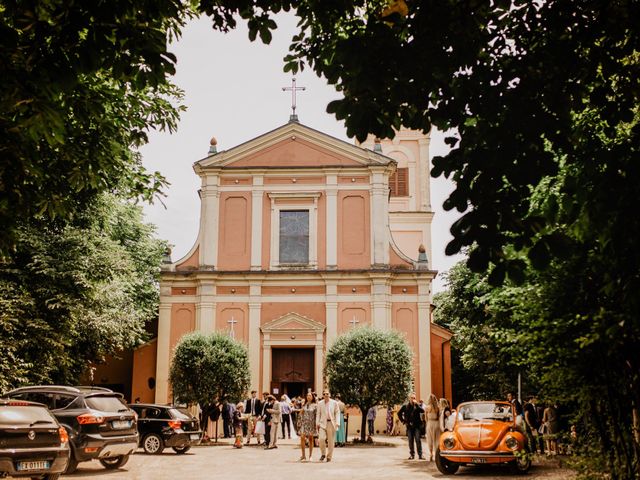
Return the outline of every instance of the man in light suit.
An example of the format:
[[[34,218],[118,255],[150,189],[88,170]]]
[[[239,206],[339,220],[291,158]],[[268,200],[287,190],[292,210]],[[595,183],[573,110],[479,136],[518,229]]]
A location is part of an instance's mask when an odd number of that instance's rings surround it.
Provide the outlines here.
[[[330,398],[330,393],[328,389],[324,389],[323,394],[323,400],[318,403],[316,414],[316,425],[318,433],[318,439],[321,452],[320,462],[326,459],[327,463],[331,461],[335,442],[335,433],[338,427],[340,415],[339,405],[336,401]],[[328,452],[327,449],[327,442],[328,444]]]
[[[270,395],[269,398],[269,403],[272,406],[266,410],[271,414],[271,432],[270,444],[266,449],[277,449],[276,441],[277,443],[279,425],[282,419],[281,412],[281,407],[280,402],[276,401],[275,397]]]

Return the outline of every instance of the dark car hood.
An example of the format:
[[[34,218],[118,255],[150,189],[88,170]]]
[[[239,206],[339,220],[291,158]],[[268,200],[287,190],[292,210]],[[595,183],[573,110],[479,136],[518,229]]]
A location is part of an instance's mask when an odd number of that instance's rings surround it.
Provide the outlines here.
[[[458,423],[456,427],[456,435],[457,439],[465,449],[474,450],[494,450],[502,439],[507,431],[513,426],[509,423],[491,421],[486,420],[480,421]]]

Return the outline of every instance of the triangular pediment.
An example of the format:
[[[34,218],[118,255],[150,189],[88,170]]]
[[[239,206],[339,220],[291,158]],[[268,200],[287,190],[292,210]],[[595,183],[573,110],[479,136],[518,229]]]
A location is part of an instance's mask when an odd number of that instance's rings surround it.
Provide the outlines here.
[[[322,333],[325,329],[325,325],[294,312],[291,312],[268,322],[261,327],[261,332],[307,332]]]
[[[364,148],[354,145],[295,122],[290,122],[274,130],[228,150],[207,157],[197,162],[193,167],[197,170],[212,168],[244,168],[333,167],[346,167],[385,166],[395,162],[391,158]]]

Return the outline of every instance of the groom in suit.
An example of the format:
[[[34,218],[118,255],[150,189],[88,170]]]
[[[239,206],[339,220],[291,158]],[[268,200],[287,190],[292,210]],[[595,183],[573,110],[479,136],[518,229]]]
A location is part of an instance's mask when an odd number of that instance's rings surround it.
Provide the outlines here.
[[[248,415],[248,420],[245,425],[246,425],[246,445],[249,445],[251,437],[253,433],[253,429],[257,418],[261,415],[262,409],[262,405],[261,401],[257,397],[257,392],[253,390],[250,398],[246,399],[244,409],[245,414]],[[260,442],[260,436],[258,433],[258,445]]]
[[[323,400],[318,403],[316,414],[316,425],[318,433],[318,439],[321,453],[320,462],[326,459],[327,463],[331,461],[333,453],[335,441],[335,433],[338,427],[340,412],[338,403],[334,400],[330,398],[330,393],[328,389],[324,389],[323,394]],[[327,449],[327,442],[328,444],[328,452]]]

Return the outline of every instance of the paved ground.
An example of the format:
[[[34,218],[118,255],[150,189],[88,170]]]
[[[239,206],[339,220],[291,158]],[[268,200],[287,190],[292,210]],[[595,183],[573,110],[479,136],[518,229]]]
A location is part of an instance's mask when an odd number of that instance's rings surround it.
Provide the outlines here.
[[[105,470],[97,461],[80,464],[77,473],[63,478],[74,480],[139,480],[195,480],[212,478],[242,480],[310,480],[331,478],[338,480],[375,480],[379,479],[400,480],[425,480],[446,478],[437,471],[434,462],[406,460],[408,452],[405,439],[381,437],[381,440],[392,442],[391,446],[350,446],[336,449],[332,463],[318,463],[319,449],[314,449],[314,461],[303,463],[298,462],[300,454],[293,441],[279,441],[279,449],[267,451],[256,446],[234,449],[228,444],[196,447],[184,455],[177,455],[169,448],[162,455],[150,456],[140,452],[133,456],[122,469],[114,471]],[[462,467],[455,476],[465,479],[503,480],[523,478],[514,475],[506,468],[499,467],[489,468],[484,467],[468,468]],[[569,471],[560,469],[546,461],[537,461],[525,480],[562,480],[572,477]]]

